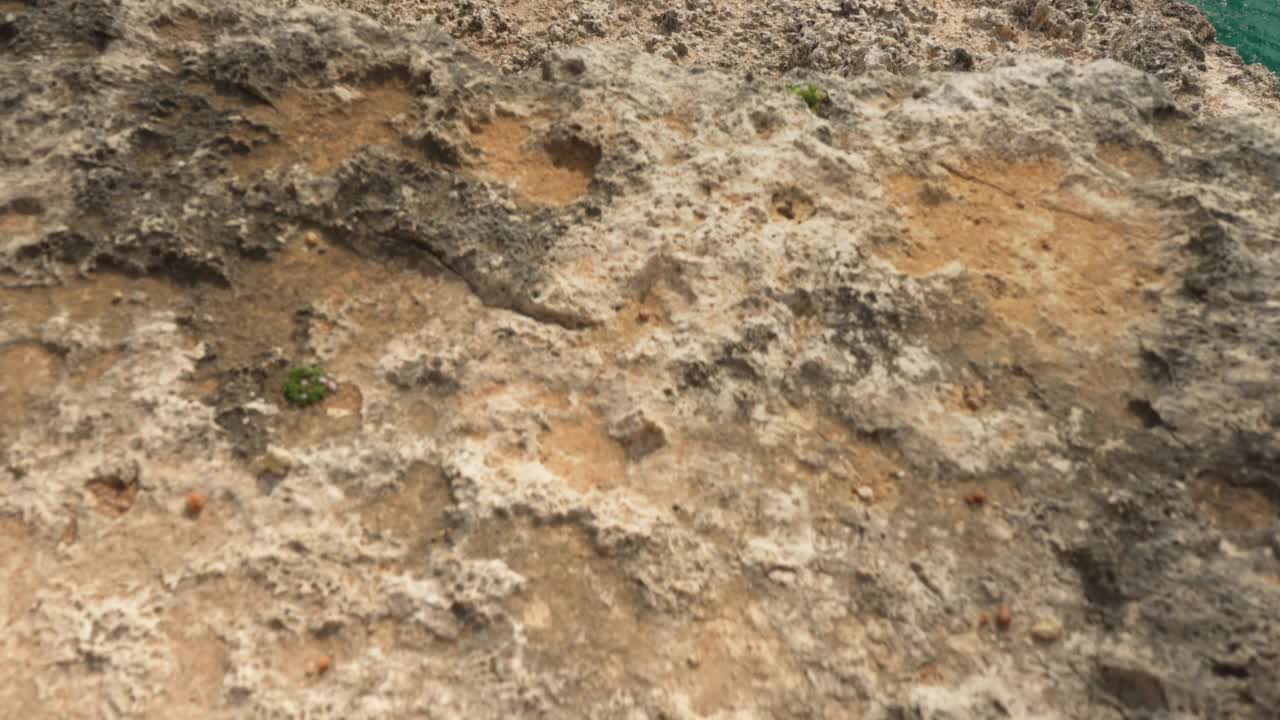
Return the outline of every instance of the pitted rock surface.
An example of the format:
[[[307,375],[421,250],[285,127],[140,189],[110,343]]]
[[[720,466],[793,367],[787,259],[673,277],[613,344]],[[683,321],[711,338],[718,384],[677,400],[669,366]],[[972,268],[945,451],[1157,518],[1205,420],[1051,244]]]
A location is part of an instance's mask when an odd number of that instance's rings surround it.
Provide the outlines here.
[[[754,50],[722,69],[641,49],[613,35],[609,3],[574,3],[575,38],[522,59],[481,60],[434,26],[365,15],[298,3],[56,0],[0,6],[0,537],[4,537],[0,705],[20,717],[1269,718],[1280,705],[1280,314],[1280,123],[1261,100],[1249,114],[1194,109],[1194,88],[1222,73],[1161,74],[1162,52],[1217,52],[1195,16],[1167,11],[1180,29],[1150,45],[1108,35],[1108,58],[1093,62],[966,50],[926,64],[926,30],[948,11],[926,3],[827,3],[830,23],[869,15],[902,25],[903,50],[843,58],[743,39]],[[998,16],[1047,42],[1093,42],[1094,5],[1014,2]],[[685,3],[654,20],[661,33],[697,35],[705,14],[774,18],[779,8]],[[298,364],[320,364],[339,390],[313,408],[289,407],[279,383]],[[512,25],[484,3],[455,4],[481,29]],[[815,114],[786,86],[816,82],[827,98]],[[542,5],[506,3],[525,28]],[[185,510],[190,492],[207,498],[200,513]]]

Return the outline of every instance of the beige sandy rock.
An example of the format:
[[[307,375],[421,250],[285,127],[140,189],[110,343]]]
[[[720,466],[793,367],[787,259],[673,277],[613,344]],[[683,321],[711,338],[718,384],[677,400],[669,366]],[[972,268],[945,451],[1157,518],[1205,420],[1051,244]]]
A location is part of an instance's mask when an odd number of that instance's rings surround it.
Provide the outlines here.
[[[16,670],[0,678],[0,705],[24,717],[510,718],[983,717],[998,705],[1015,717],[1103,718],[1169,713],[1262,719],[1278,705],[1275,553],[1279,321],[1276,315],[1280,126],[1266,114],[1213,119],[1181,107],[1165,82],[1118,63],[975,56],[975,72],[907,72],[923,41],[905,31],[864,56],[898,73],[853,71],[851,54],[781,78],[688,67],[616,42],[550,49],[523,75],[487,66],[439,32],[306,5],[121,1],[8,5],[0,68],[0,204],[7,234],[0,248],[0,537],[5,543],[0,646]],[[285,372],[298,363],[320,363],[342,389],[313,408],[291,408],[278,391]],[[923,6],[840,2],[820,40],[840,48],[856,10],[896,9],[889,26],[930,26],[941,12]],[[696,3],[659,21],[674,34],[725,11],[773,23],[779,9]],[[1030,641],[1019,608],[1050,608],[1071,634],[1051,644]],[[560,29],[609,35],[604,3],[571,7]],[[819,81],[830,101],[814,114],[785,84]],[[1011,606],[1013,628],[974,627],[975,616]],[[180,512],[190,491],[209,497],[198,518]]]

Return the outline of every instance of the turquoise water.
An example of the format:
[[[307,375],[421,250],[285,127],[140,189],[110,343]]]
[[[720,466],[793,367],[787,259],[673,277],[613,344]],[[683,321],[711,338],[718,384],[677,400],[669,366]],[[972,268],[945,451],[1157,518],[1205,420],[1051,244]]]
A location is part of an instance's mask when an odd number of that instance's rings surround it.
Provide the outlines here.
[[[1280,73],[1280,0],[1191,0],[1202,9],[1216,28],[1219,42],[1236,48],[1245,61],[1251,63],[1261,63],[1276,73]]]

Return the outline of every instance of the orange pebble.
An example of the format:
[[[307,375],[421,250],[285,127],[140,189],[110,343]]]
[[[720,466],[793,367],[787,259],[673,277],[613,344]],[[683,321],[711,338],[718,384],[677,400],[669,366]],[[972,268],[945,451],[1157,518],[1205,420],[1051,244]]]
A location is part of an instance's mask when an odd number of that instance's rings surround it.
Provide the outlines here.
[[[998,611],[996,620],[1000,627],[1006,628],[1011,624],[1012,620],[1011,611],[1008,606],[1001,606]]]
[[[980,507],[986,504],[987,498],[985,491],[978,489],[966,495],[964,499],[966,503],[972,507]]]
[[[326,655],[318,660],[316,666],[316,673],[319,675],[325,674],[332,667],[333,659],[331,655]]]
[[[197,492],[190,492],[185,499],[185,507],[187,514],[194,517],[200,515],[206,504],[207,499],[204,494]]]

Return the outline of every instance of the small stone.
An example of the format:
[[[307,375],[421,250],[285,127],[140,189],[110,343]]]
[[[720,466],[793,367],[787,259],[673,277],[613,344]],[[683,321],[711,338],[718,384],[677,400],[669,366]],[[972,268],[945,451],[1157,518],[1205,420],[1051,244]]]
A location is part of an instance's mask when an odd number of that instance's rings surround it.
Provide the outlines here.
[[[663,428],[648,418],[644,412],[636,410],[610,423],[608,430],[608,435],[622,446],[629,462],[636,462],[666,446],[667,442]]]
[[[1000,519],[996,518],[987,524],[987,530],[990,537],[994,540],[1000,542],[1008,542],[1014,539],[1016,533],[1014,527]]]
[[[333,662],[333,657],[330,655],[326,655],[319,659],[316,665],[316,675],[322,675],[326,673],[331,669]]]
[[[187,515],[194,518],[199,516],[202,512],[207,502],[207,498],[204,494],[197,492],[190,492],[185,499],[185,511]]]
[[[1058,619],[1051,617],[1042,617],[1031,627],[1030,632],[1031,636],[1037,641],[1047,643],[1051,643],[1061,638],[1063,631],[1062,623]]]
[[[999,607],[996,617],[997,624],[1002,628],[1008,628],[1012,622],[1012,616],[1010,608],[1006,605]]]
[[[767,577],[774,582],[784,586],[792,586],[796,581],[796,575],[795,571],[788,568],[777,568],[768,572]]]
[[[260,474],[269,474],[283,477],[287,475],[296,463],[296,458],[288,450],[272,445],[267,448],[265,453],[257,461],[257,469]]]
[[[859,498],[866,502],[870,502],[873,501],[875,496],[874,491],[870,486],[861,486],[857,488],[856,492]]]

